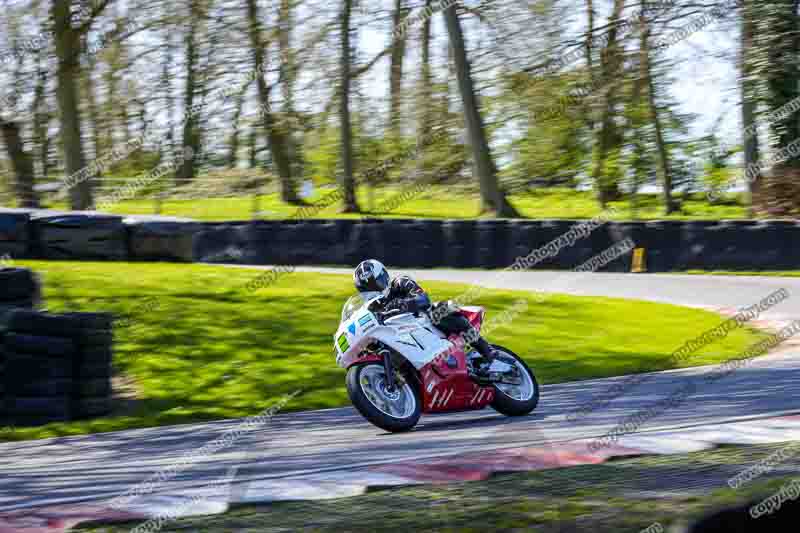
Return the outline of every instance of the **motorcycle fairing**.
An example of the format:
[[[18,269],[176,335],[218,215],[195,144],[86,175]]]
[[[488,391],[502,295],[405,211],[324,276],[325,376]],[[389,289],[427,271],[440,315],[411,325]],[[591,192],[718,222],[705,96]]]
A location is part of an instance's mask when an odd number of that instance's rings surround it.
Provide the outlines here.
[[[337,349],[337,365],[347,368],[362,360],[357,356],[373,340],[379,341],[400,353],[418,370],[442,353],[450,349],[451,344],[439,330],[432,326],[430,319],[425,316],[416,317],[407,313],[387,320],[384,325],[379,325],[373,314],[367,310],[358,313],[350,320],[342,322],[334,338]]]
[[[490,387],[480,387],[468,375],[466,354],[463,350],[464,343],[459,335],[452,335],[449,339],[452,345],[451,349],[437,357],[420,370],[422,384],[423,412],[428,413],[463,410],[481,409],[490,404],[494,398],[494,389]]]

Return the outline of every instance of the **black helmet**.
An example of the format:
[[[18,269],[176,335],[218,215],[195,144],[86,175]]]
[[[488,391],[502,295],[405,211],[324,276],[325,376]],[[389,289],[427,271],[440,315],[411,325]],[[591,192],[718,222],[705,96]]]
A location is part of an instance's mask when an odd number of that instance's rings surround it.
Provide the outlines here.
[[[361,262],[356,268],[354,272],[354,280],[355,286],[359,292],[383,292],[388,288],[390,279],[388,272],[382,263],[376,260],[372,259]]]

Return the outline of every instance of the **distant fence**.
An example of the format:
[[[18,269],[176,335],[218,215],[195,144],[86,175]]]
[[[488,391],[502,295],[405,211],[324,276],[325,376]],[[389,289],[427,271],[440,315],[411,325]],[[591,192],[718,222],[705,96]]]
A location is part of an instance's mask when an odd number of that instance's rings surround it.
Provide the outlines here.
[[[112,215],[0,209],[0,254],[18,258],[173,261],[246,264],[353,265],[368,257],[378,257],[391,266],[410,268],[454,267],[459,268],[500,268],[512,265],[517,257],[525,256],[568,232],[578,221],[560,220],[531,221],[527,220],[410,220],[394,219],[332,220],[290,220],[208,223],[139,217],[124,218]],[[792,221],[654,221],[648,222],[607,222],[532,267],[536,269],[566,270],[574,268],[625,239],[631,239],[637,248],[644,248],[647,271],[654,272],[693,270],[783,270],[800,268],[800,224]],[[633,253],[628,253],[603,266],[604,271],[629,272]]]

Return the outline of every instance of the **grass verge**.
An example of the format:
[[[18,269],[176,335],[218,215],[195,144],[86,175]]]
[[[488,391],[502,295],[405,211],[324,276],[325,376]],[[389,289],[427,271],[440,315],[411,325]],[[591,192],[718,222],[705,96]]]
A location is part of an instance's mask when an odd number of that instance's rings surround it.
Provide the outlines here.
[[[109,311],[126,318],[116,331],[115,370],[129,379],[137,393],[134,400],[122,402],[115,415],[90,421],[55,424],[34,428],[3,428],[0,440],[18,440],[89,433],[248,416],[265,410],[287,395],[302,390],[286,407],[285,411],[313,409],[348,405],[343,372],[334,362],[332,336],[338,325],[341,305],[354,291],[350,276],[294,272],[281,275],[274,284],[252,292],[246,285],[265,271],[197,265],[20,261],[42,274],[47,306],[51,311]],[[487,290],[479,302],[487,308],[488,321],[523,298],[529,307],[510,323],[500,325],[489,334],[490,340],[513,349],[528,360],[542,384],[619,375],[645,368],[664,369],[664,360],[684,342],[718,325],[722,319],[714,313],[662,304],[594,297],[550,296],[542,304],[529,292]],[[709,364],[734,358],[763,335],[747,328],[731,332],[726,338],[704,348],[687,361],[687,366]],[[467,288],[463,285],[424,282],[434,301],[456,297]]]
[[[472,219],[480,216],[480,198],[477,193],[464,190],[455,190],[451,187],[437,186],[420,189],[410,185],[406,188],[388,187],[376,189],[371,197],[366,187],[358,187],[358,203],[367,215],[384,218],[429,218]],[[297,208],[281,201],[278,193],[258,196],[255,204],[253,196],[195,199],[165,199],[161,204],[161,214],[210,221],[251,220],[256,205],[258,218],[290,218]],[[727,203],[716,205],[709,204],[701,195],[692,196],[684,202],[680,212],[665,217],[658,195],[637,195],[635,212],[629,200],[612,202],[608,205],[617,210],[611,219],[622,220],[640,219],[645,220],[739,219],[748,218],[746,210],[738,198]],[[593,193],[556,188],[509,195],[510,200],[523,217],[533,219],[587,219],[599,215],[602,211]],[[137,200],[122,201],[111,208],[111,212],[118,214],[153,214],[155,209],[154,200]],[[341,205],[337,203],[315,214],[316,218],[358,218],[359,214],[343,214],[339,212]],[[324,188],[306,200],[311,203],[332,191]]]

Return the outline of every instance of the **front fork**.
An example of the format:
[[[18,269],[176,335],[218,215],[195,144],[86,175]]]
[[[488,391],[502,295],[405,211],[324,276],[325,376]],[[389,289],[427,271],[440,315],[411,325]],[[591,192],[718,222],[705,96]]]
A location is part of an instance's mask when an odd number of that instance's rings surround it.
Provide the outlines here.
[[[382,355],[383,361],[384,369],[386,377],[386,385],[387,391],[392,392],[396,389],[396,385],[395,374],[391,356],[392,356],[390,349],[383,348],[378,352]]]

